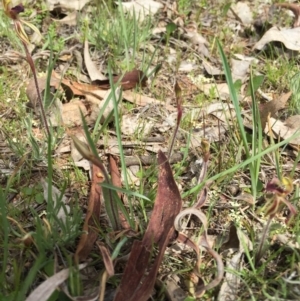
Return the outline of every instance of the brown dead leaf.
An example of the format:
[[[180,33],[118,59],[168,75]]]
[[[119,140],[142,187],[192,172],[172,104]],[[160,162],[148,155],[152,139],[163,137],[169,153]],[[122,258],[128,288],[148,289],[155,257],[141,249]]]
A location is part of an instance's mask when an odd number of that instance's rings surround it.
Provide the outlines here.
[[[80,83],[63,78],[57,73],[54,70],[52,73],[52,78],[54,78],[56,79],[55,83],[57,83],[57,86],[55,86],[57,89],[60,82],[64,85],[66,86],[72,91],[73,95],[79,96],[83,96],[87,93],[90,93],[96,90],[99,90],[99,88],[93,85]]]
[[[113,185],[117,187],[121,188],[122,186],[121,176],[115,159],[113,155],[109,155],[109,163],[111,179]],[[121,197],[121,192],[117,192],[118,196]]]
[[[123,98],[128,101],[132,103],[134,103],[141,106],[145,106],[149,104],[151,105],[156,104],[163,105],[167,110],[172,111],[177,111],[177,109],[173,106],[166,104],[162,103],[162,101],[146,96],[140,94],[132,91],[124,91],[122,94]]]
[[[300,127],[300,115],[293,115],[295,116],[291,116],[285,120],[285,125],[291,128],[292,129],[299,129]]]
[[[292,93],[293,92],[288,92],[273,100],[263,104],[260,104],[259,107],[261,123],[263,128],[265,127],[268,117],[269,113],[272,118],[279,110],[280,110],[284,109],[286,104],[290,97]]]
[[[185,28],[185,32],[184,36],[189,40],[196,51],[206,57],[209,57],[209,50],[206,48],[210,45],[209,44],[205,38],[198,32],[198,27],[196,23],[197,22],[190,22]]]
[[[128,90],[134,88],[139,84],[141,84],[141,86],[145,86],[147,81],[147,77],[146,76],[141,70],[135,69],[125,73],[124,76],[119,76],[121,75],[115,76],[113,77],[113,81],[114,83],[118,83],[120,79],[120,84],[123,90]],[[102,89],[109,89],[110,87],[110,83],[108,79],[106,80],[95,80],[91,83],[96,86],[97,86]]]
[[[76,249],[75,258],[77,262],[85,260],[89,255],[98,236],[98,231],[101,207],[102,199],[102,195],[101,188],[99,184],[105,180],[101,172],[100,168],[93,164],[92,169],[92,181],[90,194],[89,199],[88,207],[81,237]]]
[[[133,245],[129,259],[126,266],[125,271],[115,297],[114,301],[147,301],[150,296],[154,286],[156,275],[164,254],[166,248],[174,232],[173,224],[176,216],[180,211],[182,204],[181,198],[176,184],[174,180],[171,168],[165,155],[159,151],[158,156],[159,172],[158,191],[150,221],[144,237],[142,241],[135,241]],[[154,245],[158,246],[158,253],[153,260],[151,265],[151,256]]]
[[[88,113],[87,109],[82,101],[78,100],[75,100],[68,103],[63,104],[62,111],[62,122],[64,125],[71,126],[75,126],[80,125],[82,124],[81,111],[83,115],[83,116],[87,117]],[[88,124],[90,123],[88,119],[86,120]]]
[[[38,108],[38,95],[35,84],[34,78],[31,78],[27,86],[26,91],[26,95],[29,101],[28,106],[34,109],[36,109],[37,106]],[[44,91],[46,87],[46,82],[47,78],[48,77],[44,76],[37,79],[39,90],[41,95],[43,95],[43,91]],[[55,78],[51,77],[50,84],[50,88],[53,87],[57,88],[58,84],[59,86],[59,81]]]
[[[269,131],[269,127],[270,128],[274,134],[282,139],[287,139],[299,132],[299,128],[293,126],[288,126],[293,122],[290,120],[294,120],[292,121],[295,122],[295,119],[300,119],[300,116],[296,117],[297,116],[293,116],[293,119],[291,119],[286,121],[288,121],[288,125],[287,124],[279,120],[273,119],[275,118],[270,118],[269,125],[267,124],[265,129],[265,133],[269,135],[270,135]],[[289,142],[289,145],[297,150],[299,150],[300,144],[300,135],[296,135],[296,137]]]

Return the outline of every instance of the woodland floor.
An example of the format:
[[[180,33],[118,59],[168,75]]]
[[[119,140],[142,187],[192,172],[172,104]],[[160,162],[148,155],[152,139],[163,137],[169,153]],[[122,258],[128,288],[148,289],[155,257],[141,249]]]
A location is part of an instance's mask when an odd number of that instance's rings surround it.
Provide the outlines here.
[[[21,43],[9,19],[0,10],[0,266],[0,300],[133,300],[220,300],[300,300],[300,266],[299,171],[300,87],[299,83],[300,8],[295,4],[272,4],[269,0],[247,1],[187,1],[60,1],[61,7],[54,8],[53,1],[25,1],[20,18],[33,24],[40,30],[41,35],[24,25],[30,40],[29,49],[37,71],[39,90],[43,98],[51,136],[48,141],[32,73]],[[136,259],[129,256],[134,241],[144,241],[143,249]],[[180,229],[173,222],[185,208],[194,208],[181,221]],[[151,252],[145,247],[150,227],[154,231]],[[97,184],[104,181],[102,161],[113,184]],[[257,256],[261,238],[265,242],[261,256]],[[264,238],[263,233],[269,219],[271,224]],[[79,268],[77,262],[88,263],[88,267]],[[168,157],[172,173],[168,168],[163,153]],[[66,268],[66,275],[58,274]]]

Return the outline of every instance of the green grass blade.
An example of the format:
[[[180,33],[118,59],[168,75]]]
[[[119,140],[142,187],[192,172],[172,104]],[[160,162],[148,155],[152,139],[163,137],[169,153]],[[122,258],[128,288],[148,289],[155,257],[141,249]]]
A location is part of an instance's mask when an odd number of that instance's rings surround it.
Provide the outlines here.
[[[218,48],[221,58],[227,83],[228,84],[230,96],[236,112],[236,115],[238,124],[244,147],[246,152],[247,158],[251,157],[250,156],[246,135],[243,123],[243,121],[239,104],[239,102],[236,90],[233,82],[231,73],[230,68],[220,42],[217,39],[217,44]]]
[[[272,152],[280,147],[285,145],[289,143],[292,140],[300,136],[300,131],[297,131],[290,137],[274,145],[273,145],[257,154],[247,159],[243,162],[234,166],[233,167],[215,175],[203,182],[198,185],[197,185],[182,195],[182,198],[184,198],[191,194],[199,191],[205,184],[207,182],[213,181],[221,177],[223,177],[230,174],[235,172],[238,170],[243,168],[248,165],[253,163],[254,160],[256,160],[269,153]]]

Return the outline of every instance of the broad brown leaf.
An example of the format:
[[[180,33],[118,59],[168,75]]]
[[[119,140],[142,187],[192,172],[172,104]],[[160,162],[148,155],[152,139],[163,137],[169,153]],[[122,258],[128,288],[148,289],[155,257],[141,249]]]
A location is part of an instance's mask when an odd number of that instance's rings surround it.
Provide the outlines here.
[[[146,232],[142,241],[135,241],[133,245],[129,259],[126,266],[125,271],[115,297],[114,301],[146,301],[150,296],[153,289],[157,273],[166,248],[175,231],[173,226],[175,218],[181,209],[182,203],[179,191],[174,179],[170,165],[165,155],[160,150],[158,153],[159,174],[158,185],[158,192],[155,201],[153,212]],[[158,252],[152,264],[151,256],[154,246],[158,246]]]

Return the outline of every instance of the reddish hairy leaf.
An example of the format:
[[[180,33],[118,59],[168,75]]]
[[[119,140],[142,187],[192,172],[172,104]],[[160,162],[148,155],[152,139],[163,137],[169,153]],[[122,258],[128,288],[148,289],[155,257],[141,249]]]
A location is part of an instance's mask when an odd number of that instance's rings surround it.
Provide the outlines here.
[[[121,282],[114,300],[117,301],[146,301],[150,296],[154,286],[156,276],[166,248],[175,230],[173,225],[175,218],[180,211],[182,204],[180,194],[177,186],[173,177],[172,171],[166,156],[159,150],[158,155],[159,171],[158,190],[152,215],[146,232],[142,241],[135,241],[132,248],[131,253],[124,272]],[[158,247],[158,254],[151,265],[151,256],[154,245]]]
[[[83,234],[82,234],[78,245],[76,250],[75,257],[77,261],[85,260],[89,255],[97,238],[98,234],[97,228],[99,223],[101,207],[101,202],[102,198],[101,193],[101,188],[99,183],[103,182],[104,178],[101,172],[100,168],[95,165],[92,165],[92,181],[90,194],[88,208],[83,228]]]

